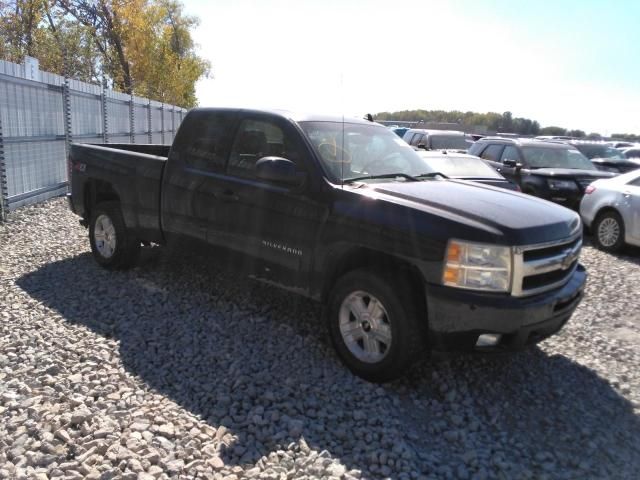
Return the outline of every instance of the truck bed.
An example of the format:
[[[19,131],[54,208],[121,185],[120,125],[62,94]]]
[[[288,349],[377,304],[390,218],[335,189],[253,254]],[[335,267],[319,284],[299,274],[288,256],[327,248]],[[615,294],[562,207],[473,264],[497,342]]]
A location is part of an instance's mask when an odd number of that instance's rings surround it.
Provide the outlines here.
[[[163,241],[160,224],[160,198],[162,174],[170,149],[169,145],[101,144],[71,144],[70,159],[73,172],[71,185],[73,208],[76,213],[88,219],[90,212],[86,211],[86,199],[93,195],[115,195],[120,201],[125,222],[128,228],[135,230],[141,240],[159,242]]]

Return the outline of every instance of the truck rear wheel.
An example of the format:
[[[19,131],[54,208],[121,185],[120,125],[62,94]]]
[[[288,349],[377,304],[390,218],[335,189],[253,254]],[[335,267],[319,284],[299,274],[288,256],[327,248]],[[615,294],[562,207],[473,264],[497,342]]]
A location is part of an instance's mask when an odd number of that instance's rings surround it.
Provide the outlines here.
[[[136,264],[140,250],[140,242],[125,225],[120,206],[118,202],[105,202],[96,205],[92,212],[89,227],[90,246],[95,259],[102,267],[112,270],[122,270],[130,268]]]
[[[418,357],[424,346],[418,322],[421,310],[417,301],[411,293],[410,285],[404,279],[394,278],[392,282],[385,280],[381,274],[368,270],[357,270],[348,273],[339,280],[330,294],[326,317],[332,342],[342,362],[355,374],[369,381],[382,382],[393,380],[403,375],[410,366]]]

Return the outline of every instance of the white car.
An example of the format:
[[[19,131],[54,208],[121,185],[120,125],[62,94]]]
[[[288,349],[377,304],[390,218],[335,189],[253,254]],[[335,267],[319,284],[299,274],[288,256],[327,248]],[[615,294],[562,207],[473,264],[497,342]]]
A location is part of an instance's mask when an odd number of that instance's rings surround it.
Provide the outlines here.
[[[580,205],[580,214],[585,225],[591,230],[595,242],[598,247],[607,251],[617,251],[625,244],[640,246],[640,170],[636,170],[608,179],[597,180],[587,187]]]

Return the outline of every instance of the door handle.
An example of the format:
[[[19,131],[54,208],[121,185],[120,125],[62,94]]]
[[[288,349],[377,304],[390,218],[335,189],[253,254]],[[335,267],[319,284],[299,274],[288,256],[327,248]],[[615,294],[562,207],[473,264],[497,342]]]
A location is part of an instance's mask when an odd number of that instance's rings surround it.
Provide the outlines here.
[[[216,197],[225,202],[238,201],[240,197],[232,191],[230,190],[225,190],[216,195]]]
[[[627,191],[626,191],[622,193],[625,198],[630,198],[631,196],[631,192]]]

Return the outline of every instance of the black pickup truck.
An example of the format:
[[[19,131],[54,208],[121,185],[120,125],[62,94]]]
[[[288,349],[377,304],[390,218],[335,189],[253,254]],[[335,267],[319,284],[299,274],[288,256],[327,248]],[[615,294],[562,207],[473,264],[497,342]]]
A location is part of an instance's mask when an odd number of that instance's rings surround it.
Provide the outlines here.
[[[582,227],[577,213],[537,198],[484,185],[450,179],[432,170],[411,147],[382,125],[363,120],[293,114],[288,112],[227,109],[194,109],[185,117],[172,146],[72,144],[70,152],[71,208],[89,228],[90,247],[99,265],[113,270],[134,266],[141,244],[204,245],[239,271],[325,303],[325,320],[338,355],[353,372],[372,381],[385,381],[398,377],[426,350],[500,351],[524,348],[554,334],[568,321],[582,297],[587,274],[578,259],[582,243]]]

